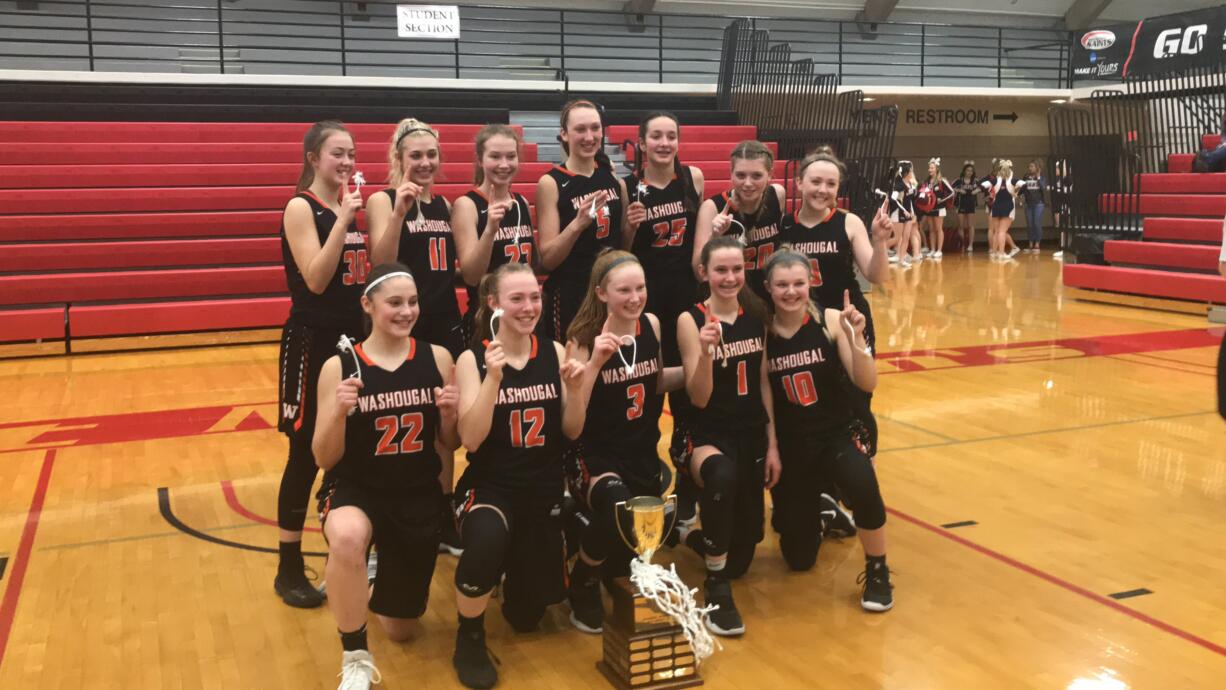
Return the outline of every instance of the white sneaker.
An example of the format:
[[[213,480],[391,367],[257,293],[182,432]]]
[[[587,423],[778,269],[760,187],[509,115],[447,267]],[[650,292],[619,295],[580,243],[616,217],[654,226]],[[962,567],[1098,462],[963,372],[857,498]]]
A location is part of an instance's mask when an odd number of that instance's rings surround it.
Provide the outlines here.
[[[920,254],[913,257],[913,262],[915,263],[919,263],[923,261],[924,261],[925,257],[923,253]]]
[[[1052,258],[1055,260],[1062,260],[1063,258],[1064,253],[1061,249],[1061,251],[1057,251],[1053,253]]]
[[[899,261],[899,257],[894,253],[890,253],[888,257],[888,262],[891,264],[897,264]]]
[[[939,251],[935,251],[931,256],[934,260],[940,261],[943,257],[943,252]]]
[[[888,256],[891,258],[897,258],[897,254],[896,250],[892,249],[886,251],[888,251]]]
[[[908,256],[904,255],[900,260],[900,264],[905,268],[910,268],[912,264],[912,259]]]
[[[932,253],[931,249],[927,247],[923,247],[921,250],[921,256],[925,256],[925,257]]]
[[[1006,258],[1011,259],[1017,255],[1021,250],[1020,248],[1015,246],[1006,256]]]
[[[343,652],[342,671],[338,675],[342,678],[337,690],[368,690],[372,684],[381,684],[381,674],[374,664],[372,655],[366,650],[356,650]]]

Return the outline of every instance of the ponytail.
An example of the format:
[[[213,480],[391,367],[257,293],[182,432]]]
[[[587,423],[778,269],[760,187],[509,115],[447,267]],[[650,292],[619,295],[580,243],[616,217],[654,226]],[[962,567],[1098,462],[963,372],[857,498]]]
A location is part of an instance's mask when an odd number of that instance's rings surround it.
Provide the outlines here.
[[[314,180],[314,167],[311,159],[312,155],[318,158],[326,141],[333,133],[340,132],[349,133],[341,121],[331,120],[316,122],[305,134],[303,142],[303,163],[298,182],[296,186],[296,192],[301,193],[310,187]]]
[[[479,283],[476,309],[473,320],[473,334],[471,343],[474,347],[493,337],[490,329],[490,322],[493,312],[489,304],[489,298],[497,296],[500,282],[503,277],[512,273],[534,273],[528,265],[516,262],[503,264],[493,271],[483,276]]]
[[[614,172],[613,164],[604,148],[605,144],[605,126],[603,109],[590,100],[582,99],[576,99],[566,103],[561,110],[560,119],[561,131],[567,131],[569,116],[574,109],[589,108],[595,111],[600,119],[601,131],[601,141],[595,157],[595,161],[598,168],[603,167],[611,173]],[[569,146],[559,132],[557,139],[567,157],[570,153]]]

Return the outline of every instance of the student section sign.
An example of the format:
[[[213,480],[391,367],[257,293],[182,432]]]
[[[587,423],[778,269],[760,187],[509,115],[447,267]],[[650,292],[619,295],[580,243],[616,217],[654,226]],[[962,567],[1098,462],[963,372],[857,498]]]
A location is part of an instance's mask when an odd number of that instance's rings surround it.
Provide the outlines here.
[[[1213,64],[1226,59],[1226,7],[1216,7],[1192,12],[1156,17],[1133,23],[1121,24],[1074,33],[1072,55],[1073,78],[1083,80],[1121,79],[1132,76],[1169,72],[1205,64]]]

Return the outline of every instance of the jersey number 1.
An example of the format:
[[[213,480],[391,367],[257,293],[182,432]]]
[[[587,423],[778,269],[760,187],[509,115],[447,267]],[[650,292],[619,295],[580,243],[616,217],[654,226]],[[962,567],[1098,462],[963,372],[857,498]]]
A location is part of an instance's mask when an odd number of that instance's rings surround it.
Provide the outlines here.
[[[542,431],[545,419],[545,410],[539,407],[522,410],[511,410],[510,418],[511,446],[525,448],[540,447],[545,445],[545,440]]]

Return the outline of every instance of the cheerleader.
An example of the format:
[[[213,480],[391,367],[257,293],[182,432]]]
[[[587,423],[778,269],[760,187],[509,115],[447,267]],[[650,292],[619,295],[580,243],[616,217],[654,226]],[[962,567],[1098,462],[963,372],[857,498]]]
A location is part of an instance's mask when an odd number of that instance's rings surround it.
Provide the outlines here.
[[[731,155],[731,190],[706,199],[699,208],[692,260],[694,274],[702,276],[702,258],[705,245],[712,238],[727,235],[740,238],[744,246],[746,279],[755,291],[763,292],[760,268],[775,248],[787,192],[781,185],[772,183],[774,156],[764,144],[754,139],[738,143]]]
[[[611,249],[597,258],[584,301],[568,332],[567,354],[600,369],[588,402],[586,421],[579,442],[566,453],[570,493],[591,520],[581,536],[578,554],[570,578],[571,623],[588,634],[602,632],[603,614],[598,575],[607,558],[614,558],[606,572],[620,571],[633,555],[618,537],[616,505],[635,496],[660,496],[662,489],[661,466],[657,450],[664,393],[682,386],[682,367],[665,367],[660,322],[654,314],[643,312],[650,295],[644,268],[633,254]]]
[[[571,321],[577,311],[596,256],[602,248],[619,246],[622,241],[624,200],[626,196],[625,184],[615,176],[611,162],[604,150],[603,122],[600,111],[592,101],[576,100],[566,104],[561,111],[559,139],[567,160],[540,178],[537,186],[535,204],[539,223],[541,267],[550,274],[545,284],[543,332],[552,340],[563,340]]]
[[[1013,221],[1016,208],[1015,197],[1021,181],[1013,177],[1012,164],[1008,159],[994,159],[992,175],[984,179],[980,185],[988,195],[990,257],[995,260],[1009,261],[1021,251],[1013,242],[1009,231]]]
[[[505,263],[522,263],[535,267],[538,258],[533,232],[530,207],[527,198],[510,190],[520,164],[521,137],[515,129],[505,124],[491,124],[481,128],[475,139],[476,160],[473,188],[455,201],[452,207],[451,222],[462,276],[467,288],[469,305],[464,318],[466,334],[471,334],[473,316],[477,308],[477,287],[482,277]]]
[[[913,203],[917,192],[917,187],[911,162],[906,160],[897,162],[891,176],[891,191],[889,199],[890,219],[892,223],[901,229],[896,239],[896,249],[899,264],[905,268],[910,268],[912,261],[922,261],[919,232]]]
[[[930,258],[936,261],[941,261],[943,257],[942,249],[944,244],[944,220],[948,206],[954,199],[955,193],[953,189],[940,172],[940,158],[931,158],[928,163],[928,177],[925,184],[929,189],[934,198],[936,204],[932,211],[917,213],[925,227],[929,246],[931,250]]]
[[[639,123],[638,146],[639,169],[624,179],[624,186],[631,201],[627,213],[625,244],[641,263],[646,276],[647,298],[646,311],[658,317],[661,328],[661,341],[666,366],[677,366],[680,362],[676,341],[676,318],[697,300],[697,284],[690,266],[693,254],[697,214],[705,183],[703,173],[699,168],[682,164],[679,158],[680,126],[676,116],[664,111],[650,114]]]
[[[973,161],[965,161],[959,177],[952,185],[955,192],[959,231],[964,243],[964,253],[973,253],[975,234],[974,216],[977,204],[977,195],[983,192],[976,178]]]
[[[773,315],[767,337],[766,361],[781,465],[778,481],[771,491],[782,554],[792,570],[808,570],[814,565],[821,539],[821,503],[816,499],[820,488],[829,477],[852,505],[866,559],[860,606],[866,610],[880,613],[893,607],[892,589],[885,554],[885,509],[872,461],[848,429],[857,412],[847,393],[847,383],[866,394],[874,389],[877,377],[872,351],[864,337],[867,320],[854,306],[849,292],[844,292],[841,308],[820,308],[809,299],[808,288],[813,278],[809,259],[784,247],[766,265]]]
[[[326,568],[329,600],[343,648],[340,688],[362,690],[382,680],[367,647],[367,609],[375,613],[391,641],[407,642],[426,608],[436,560],[441,521],[437,507],[442,497],[437,478],[459,444],[456,428],[458,393],[453,381],[453,361],[446,349],[409,337],[420,312],[415,281],[403,264],[376,266],[360,301],[370,324],[370,334],[345,355],[332,357],[323,364],[319,378],[317,416],[312,446],[318,466],[326,472],[319,496],[319,512],[328,549]],[[377,542],[381,561],[372,585],[367,580],[366,553]]]
[[[752,561],[754,550],[763,537],[764,487],[773,487],[779,476],[779,460],[771,419],[770,388],[765,376],[761,306],[753,292],[747,289],[743,248],[737,237],[722,234],[705,243],[700,258],[700,275],[711,295],[678,318],[678,339],[683,362],[686,389],[695,411],[690,420],[688,451],[677,468],[700,487],[701,530],[686,522],[679,526],[680,538],[687,543],[700,543],[708,574],[704,586],[706,604],[719,606],[705,621],[714,634],[729,636],[744,634],[745,626],[735,604],[730,580],[744,574]]]
[[[1043,212],[1045,208],[1044,195],[1048,186],[1047,179],[1042,175],[1039,161],[1033,160],[1028,165],[1027,175],[1022,179],[1021,196],[1025,209],[1028,229],[1028,253],[1037,254],[1041,243]]]
[[[892,224],[884,209],[878,209],[870,234],[857,216],[837,208],[838,191],[847,169],[828,147],[822,147],[799,163],[796,184],[803,205],[797,212],[784,218],[780,241],[790,244],[794,251],[808,257],[813,270],[810,298],[823,307],[841,304],[845,293],[850,294],[853,303],[865,319],[865,338],[870,348],[875,348],[875,334],[871,311],[856,276],[856,269],[872,283],[881,284],[889,277],[884,238],[891,232]],[[849,400],[854,400],[857,410],[855,430],[867,455],[872,456],[876,453],[877,424],[871,409],[871,394],[857,389],[849,392]]]
[[[498,679],[485,646],[484,615],[492,589],[501,582],[502,616],[518,633],[536,630],[547,606],[565,598],[565,549],[559,516],[563,497],[563,450],[579,436],[584,424],[586,401],[599,367],[566,360],[562,345],[534,334],[542,312],[541,292],[532,269],[523,263],[506,263],[481,280],[474,345],[460,356],[455,369],[460,390],[458,430],[469,463],[457,487],[455,506],[464,548],[456,568],[455,581],[459,625],[453,661],[461,684],[471,688],[490,688]]]
[[[423,314],[414,331],[420,340],[444,346],[455,357],[463,350],[463,334],[455,286],[455,243],[450,221],[450,206],[445,198],[433,194],[432,187],[441,163],[438,133],[427,124],[411,118],[400,121],[394,133],[388,155],[390,166],[389,187],[369,200],[367,214],[373,264],[398,261],[408,266],[416,278]]]
[[[349,191],[348,183],[354,171],[356,153],[352,137],[341,122],[325,121],[314,124],[303,139],[303,164],[296,195],[286,204],[281,227],[282,258],[291,299],[290,313],[282,332],[279,368],[279,429],[289,437],[289,453],[278,493],[279,565],[273,588],[287,605],[303,608],[320,607],[324,596],[307,581],[301,547],[306,508],[318,469],[311,445],[316,421],[316,391],[321,365],[333,351],[341,335],[362,333],[362,316],[359,300],[368,269],[366,240],[356,226],[356,215],[363,205],[360,190]]]

